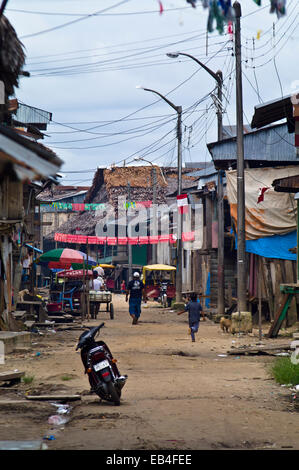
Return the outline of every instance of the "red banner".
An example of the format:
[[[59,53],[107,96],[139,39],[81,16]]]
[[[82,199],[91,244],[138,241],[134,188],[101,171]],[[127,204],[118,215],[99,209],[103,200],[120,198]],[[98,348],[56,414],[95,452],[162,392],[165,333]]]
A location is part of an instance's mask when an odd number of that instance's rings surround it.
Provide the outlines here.
[[[159,242],[163,242],[166,243],[170,241],[170,235],[168,234],[164,235],[160,235],[159,238]]]
[[[88,243],[89,244],[98,244],[102,245],[107,243],[109,245],[138,245],[164,243],[168,243],[172,244],[176,243],[177,237],[173,234],[168,234],[156,236],[125,237],[106,237],[90,236],[55,233],[54,237],[54,241],[67,243],[82,244]],[[195,237],[195,232],[183,232],[182,237],[182,242],[194,241]]]
[[[182,233],[182,241],[185,242],[189,242],[194,241],[195,237],[195,236],[194,232],[184,232],[186,233]]]
[[[134,245],[138,244],[138,241],[139,237],[128,237],[128,244],[130,245]]]
[[[107,237],[107,244],[110,245],[117,245],[117,237]]]
[[[97,237],[97,244],[105,244],[107,240],[107,237]]]

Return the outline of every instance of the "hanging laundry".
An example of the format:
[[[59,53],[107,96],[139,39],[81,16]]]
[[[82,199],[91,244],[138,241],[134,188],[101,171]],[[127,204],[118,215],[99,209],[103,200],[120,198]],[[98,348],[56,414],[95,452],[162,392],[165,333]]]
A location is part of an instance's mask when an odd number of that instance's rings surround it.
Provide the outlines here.
[[[232,5],[232,0],[201,0],[201,3],[204,9],[209,9],[208,21],[207,28],[208,32],[214,32],[214,24],[216,24],[216,28],[221,35],[224,30],[224,24],[233,21],[235,17],[235,11]],[[270,0],[271,2],[270,13],[276,13],[278,18],[279,18],[286,14],[286,8],[287,0]],[[185,0],[195,9],[199,0]],[[258,6],[262,6],[262,0],[253,0]]]
[[[209,32],[213,32],[214,28],[214,22],[216,22],[216,28],[221,35],[224,31],[224,23],[227,23],[233,20],[234,16],[234,10],[231,4],[231,0],[210,0],[209,5],[209,10],[208,23],[207,28]],[[203,6],[207,3],[205,2]]]
[[[286,0],[271,0],[271,4],[270,13],[276,13],[278,18],[285,15],[286,13]]]
[[[276,13],[278,18],[279,18],[285,15],[286,13],[286,8],[287,0],[271,0],[270,13]],[[262,0],[252,0],[259,6],[263,5],[262,4]]]
[[[189,2],[193,8],[196,8],[196,4],[197,0],[186,0],[188,4]]]
[[[228,23],[228,33],[230,37],[231,42],[233,39],[234,32],[233,27],[233,23],[234,22],[230,21]]]
[[[160,11],[160,16],[162,14],[164,10],[162,2],[159,0],[158,0]]]

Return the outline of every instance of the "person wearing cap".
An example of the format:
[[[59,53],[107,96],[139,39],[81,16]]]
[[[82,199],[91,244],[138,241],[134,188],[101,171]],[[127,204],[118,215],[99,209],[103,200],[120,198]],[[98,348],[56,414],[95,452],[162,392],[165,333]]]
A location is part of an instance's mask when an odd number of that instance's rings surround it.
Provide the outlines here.
[[[144,284],[140,279],[140,275],[138,272],[134,272],[133,276],[133,280],[128,283],[128,287],[126,293],[126,300],[127,302],[129,297],[129,313],[133,319],[132,324],[137,325],[141,312],[141,305],[142,297],[146,301],[145,297]]]

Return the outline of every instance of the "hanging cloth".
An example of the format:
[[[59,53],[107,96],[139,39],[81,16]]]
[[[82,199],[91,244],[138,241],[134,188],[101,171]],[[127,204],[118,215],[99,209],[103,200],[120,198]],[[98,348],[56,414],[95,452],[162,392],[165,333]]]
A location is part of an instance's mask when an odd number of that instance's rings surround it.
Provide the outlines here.
[[[271,0],[270,13],[276,13],[278,18],[279,18],[285,15],[286,13],[286,8],[287,0]],[[262,4],[262,0],[252,0],[259,6],[263,5]]]
[[[286,13],[286,0],[271,0],[270,14],[271,13],[276,13],[278,18],[279,18],[285,15]]]
[[[159,5],[159,9],[160,15],[162,14],[164,10],[163,5],[161,0],[158,0]]]

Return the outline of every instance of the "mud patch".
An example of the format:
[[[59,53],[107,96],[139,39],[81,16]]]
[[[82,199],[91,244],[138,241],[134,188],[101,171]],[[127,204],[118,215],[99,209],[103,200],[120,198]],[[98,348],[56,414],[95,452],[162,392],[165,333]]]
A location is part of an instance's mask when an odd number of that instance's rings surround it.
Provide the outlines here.
[[[189,352],[178,350],[180,351],[165,351],[161,353],[161,355],[172,356],[190,357],[192,358],[197,357],[199,357],[199,354],[194,352]]]
[[[100,420],[112,420],[125,418],[125,416],[120,414],[120,413],[82,413],[72,417],[70,421],[75,422],[73,421],[84,420],[95,420],[93,419]]]
[[[221,441],[223,442],[212,443],[211,446],[214,449],[229,449],[233,450],[244,449],[252,450],[257,449],[261,450],[262,449],[272,449],[276,447],[276,444],[272,442],[268,441],[250,441],[234,442],[236,443],[231,442],[227,442]]]
[[[66,382],[70,381],[74,379],[76,379],[80,376],[74,374],[66,373],[65,374],[61,374],[53,376],[51,376],[47,377],[47,380],[52,381],[57,381]]]
[[[43,395],[49,395],[52,393],[58,394],[68,392],[70,391],[70,388],[62,384],[55,384],[51,385],[45,384],[41,384],[40,386],[32,388],[30,388],[30,395],[34,396]]]

